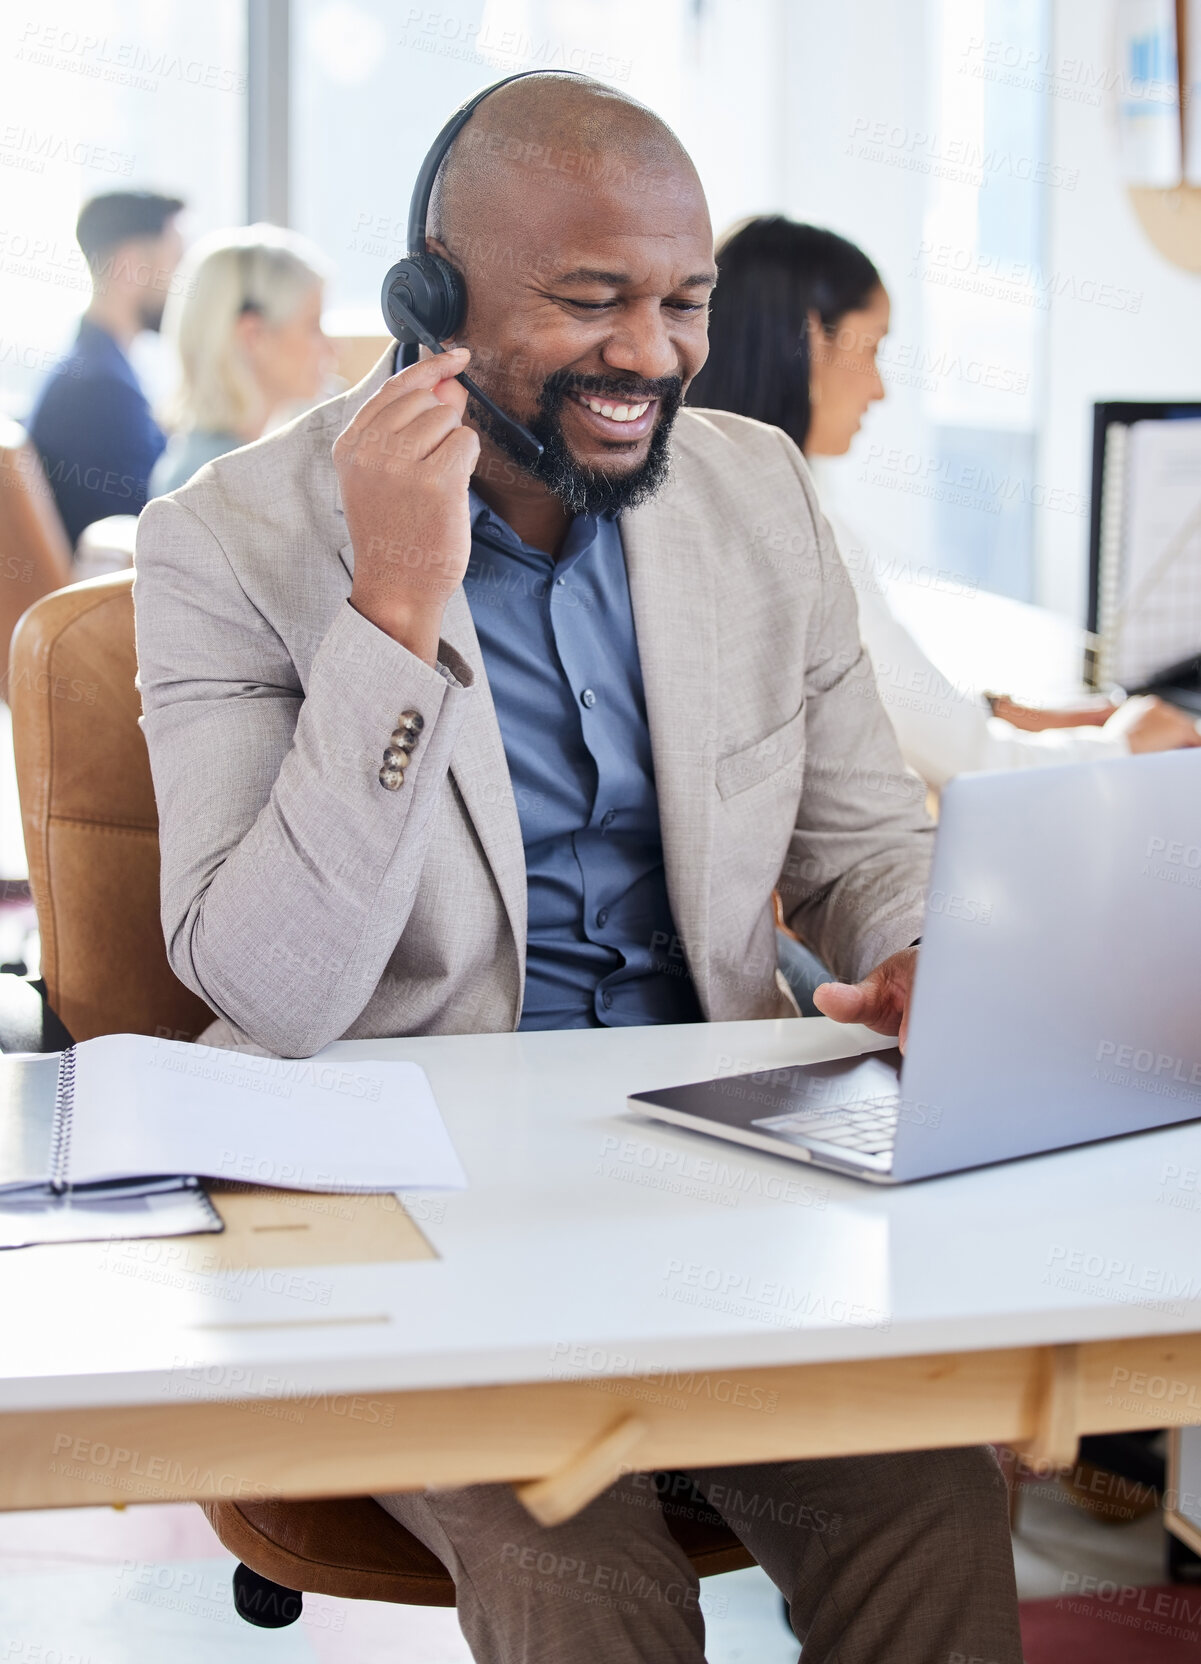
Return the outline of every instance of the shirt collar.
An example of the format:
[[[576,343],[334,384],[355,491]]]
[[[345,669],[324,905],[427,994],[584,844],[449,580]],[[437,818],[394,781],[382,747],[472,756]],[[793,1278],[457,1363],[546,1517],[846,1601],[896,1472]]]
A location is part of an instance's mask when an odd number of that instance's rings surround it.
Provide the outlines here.
[[[469,509],[473,536],[483,535],[510,553],[522,553],[549,563],[553,560],[547,553],[526,546],[505,520],[487,505],[473,489],[469,489]],[[603,529],[615,524],[614,515],[577,515],[571,523],[555,566],[560,571],[593,548]]]

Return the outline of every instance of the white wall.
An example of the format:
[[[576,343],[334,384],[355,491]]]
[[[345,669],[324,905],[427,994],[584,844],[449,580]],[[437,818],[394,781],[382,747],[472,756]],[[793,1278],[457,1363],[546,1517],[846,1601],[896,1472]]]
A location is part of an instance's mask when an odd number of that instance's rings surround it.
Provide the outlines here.
[[[864,123],[882,121],[894,129],[919,130],[928,126],[928,7],[913,0],[859,0],[835,5],[825,0],[777,0],[775,38],[761,67],[760,100],[775,102],[775,132],[782,152],[773,169],[764,171],[758,199],[749,191],[739,213],[774,210],[835,230],[861,245],[883,273],[892,297],[892,342],[912,342],[921,331],[923,303],[918,263],[927,185],[922,173],[862,158]],[[870,482],[868,460],[873,445],[914,450],[930,448],[919,388],[894,382],[884,403],[872,409],[850,456],[829,469],[844,510],[853,506],[855,525],[884,548],[927,549],[929,504],[923,497]]]
[[[1043,89],[1022,119],[1036,125],[1040,96],[1047,124],[1045,160],[1056,187],[1036,190],[1045,227],[1042,277],[1051,281],[1050,309],[1031,310],[1039,274],[960,291],[933,284],[922,255],[924,235],[974,248],[977,210],[972,195],[939,182],[938,154],[982,135],[974,130],[969,95],[1008,71],[989,52],[1017,50],[1027,0],[708,0],[698,9],[691,0],[463,0],[457,11],[483,29],[470,40],[592,50],[620,61],[619,84],[671,120],[698,164],[718,230],[746,213],[779,211],[836,229],[861,244],[879,265],[893,297],[893,327],[886,357],[899,365],[926,352],[1029,365],[1040,435],[1032,485],[1037,598],[1079,620],[1084,616],[1091,402],[1095,397],[1201,395],[1201,281],[1166,264],[1143,238],[1118,179],[1112,99],[1093,90],[1111,64],[1112,0],[1050,0],[1054,25],[1046,53],[1009,84]],[[379,271],[401,251],[408,171],[444,108],[489,76],[527,65],[520,48],[462,61],[437,9],[395,41],[384,26],[388,0],[355,0],[388,44],[373,104],[366,85],[324,89],[323,119],[302,123],[299,209],[335,160],[339,188],[323,192],[324,214],[301,212],[301,220],[350,271],[362,265],[362,299],[373,307]],[[882,553],[956,567],[955,536],[970,571],[976,544],[999,536],[995,507],[982,491],[949,535],[944,501],[954,500],[956,480],[941,481],[941,442],[932,425],[1022,426],[1032,419],[1029,398],[987,401],[967,383],[886,372],[890,396],[870,412],[851,454],[828,471],[840,509]],[[352,228],[389,205],[394,234],[359,250]],[[999,142],[1015,155],[1037,154],[1039,139],[1018,127]],[[411,83],[421,95],[396,109],[382,88]],[[891,455],[922,464],[921,478],[876,460]],[[888,142],[872,144],[870,124],[883,124]],[[322,55],[310,51],[312,80]]]
[[[893,347],[922,342],[924,298],[919,256],[930,187],[924,174],[867,160],[853,138],[864,118],[908,131],[938,125],[931,83],[935,31],[952,25],[939,4],[888,0],[709,0],[694,101],[707,119],[682,124],[701,165],[719,224],[738,214],[775,209],[836,229],[863,245],[882,270],[893,296]],[[1037,599],[1082,623],[1086,601],[1091,405],[1098,398],[1201,397],[1201,279],[1164,261],[1142,233],[1118,174],[1112,0],[1052,0],[1052,29],[1045,60],[1029,67],[1029,77],[1045,90],[1047,174],[1066,184],[1044,190],[1043,278],[1050,301],[1042,317],[1035,503],[1034,518]],[[850,456],[834,468],[840,502],[870,538],[918,559],[931,542],[928,500],[872,481],[871,446],[931,452],[927,400],[903,380],[891,382],[887,401],[872,411]]]
[[[923,172],[871,161],[854,137],[865,117],[899,131],[938,127],[947,120],[934,106],[935,32],[963,22],[936,0],[842,0],[708,0],[677,124],[701,167],[718,227],[744,213],[777,210],[839,230],[864,246],[884,274],[893,298],[893,348],[923,343],[925,293],[919,256],[930,186]],[[1095,398],[1201,397],[1201,279],[1166,263],[1142,233],[1118,175],[1115,94],[1097,85],[1113,78],[1113,0],[1053,0],[1046,58],[1028,67],[1028,79],[1045,90],[1047,175],[1061,183],[1042,192],[1044,220],[1043,280],[1049,294],[1035,375],[1038,443],[1033,483],[1037,599],[1082,623],[1086,599],[1091,406]],[[850,456],[833,467],[839,503],[872,541],[918,560],[931,545],[930,501],[881,483],[869,462],[872,446],[928,455],[935,449],[920,387],[894,378],[885,404],[872,410]],[[1000,284],[997,316],[1014,308]],[[978,320],[983,352],[989,351],[984,320]]]
[[[1079,172],[1075,191],[1052,191],[1047,228],[1047,268],[1061,292],[1052,299],[1048,321],[1039,469],[1041,480],[1087,497],[1091,449],[1091,403],[1099,399],[1181,396],[1201,400],[1201,278],[1174,266],[1157,253],[1140,228],[1118,175],[1113,94],[1091,102],[1081,96],[1093,74],[1073,71],[1056,82],[1065,92],[1050,96],[1051,160]],[[1037,522],[1039,600],[1083,621],[1087,580],[1087,517],[1043,512]],[[1083,64],[1090,71],[1112,70],[1112,5],[1055,0],[1053,54],[1061,66]]]
[[[779,43],[788,0],[710,0],[698,21],[689,0],[682,10],[677,95],[671,108],[649,87],[637,94],[662,112],[675,128],[695,162],[703,182],[716,232],[733,219],[778,204],[783,186],[784,155],[779,132],[781,98]]]

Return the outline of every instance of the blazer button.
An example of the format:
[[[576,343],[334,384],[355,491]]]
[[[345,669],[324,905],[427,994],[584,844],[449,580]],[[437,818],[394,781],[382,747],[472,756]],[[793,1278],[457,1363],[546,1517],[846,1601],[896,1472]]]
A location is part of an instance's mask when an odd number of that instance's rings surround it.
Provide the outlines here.
[[[379,770],[379,779],[381,786],[390,791],[396,791],[404,783],[404,769],[391,768],[386,765]]]
[[[383,764],[385,769],[392,770],[400,770],[402,774],[411,759],[409,753],[391,744],[383,753]]]
[[[406,710],[401,713],[397,722],[398,728],[415,736],[420,734],[424,727],[424,719],[420,713],[414,710]]]
[[[418,736],[409,730],[398,727],[394,729],[390,737],[391,746],[401,751],[411,752],[417,744]]]

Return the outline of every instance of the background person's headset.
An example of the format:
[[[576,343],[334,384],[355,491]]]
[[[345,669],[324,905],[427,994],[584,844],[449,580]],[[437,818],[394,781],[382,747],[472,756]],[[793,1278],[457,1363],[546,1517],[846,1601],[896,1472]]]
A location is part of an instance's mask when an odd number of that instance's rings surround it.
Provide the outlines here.
[[[454,338],[466,318],[466,293],[462,275],[448,260],[426,248],[426,224],[429,204],[437,173],[454,140],[479,105],[496,90],[515,81],[546,71],[526,70],[494,82],[464,103],[448,120],[425,157],[415,182],[408,218],[408,255],[391,268],[384,279],[381,299],[385,320],[392,335],[402,343],[420,343],[436,354],[447,351],[441,341]],[[527,466],[534,467],[543,456],[544,446],[529,429],[498,407],[465,372],[456,378],[505,430]]]

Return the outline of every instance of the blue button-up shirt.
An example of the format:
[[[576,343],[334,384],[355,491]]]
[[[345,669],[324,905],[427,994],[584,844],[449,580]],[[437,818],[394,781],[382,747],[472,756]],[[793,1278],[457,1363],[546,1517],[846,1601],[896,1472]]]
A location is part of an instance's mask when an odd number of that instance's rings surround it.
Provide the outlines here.
[[[506,751],[525,850],[528,894],[527,971],[521,1029],[538,1029],[699,1021],[703,1013],[677,947],[668,897],[648,724],[624,553],[617,523],[613,518],[577,517],[557,559],[525,543],[472,492],[472,554],[464,582]]]

